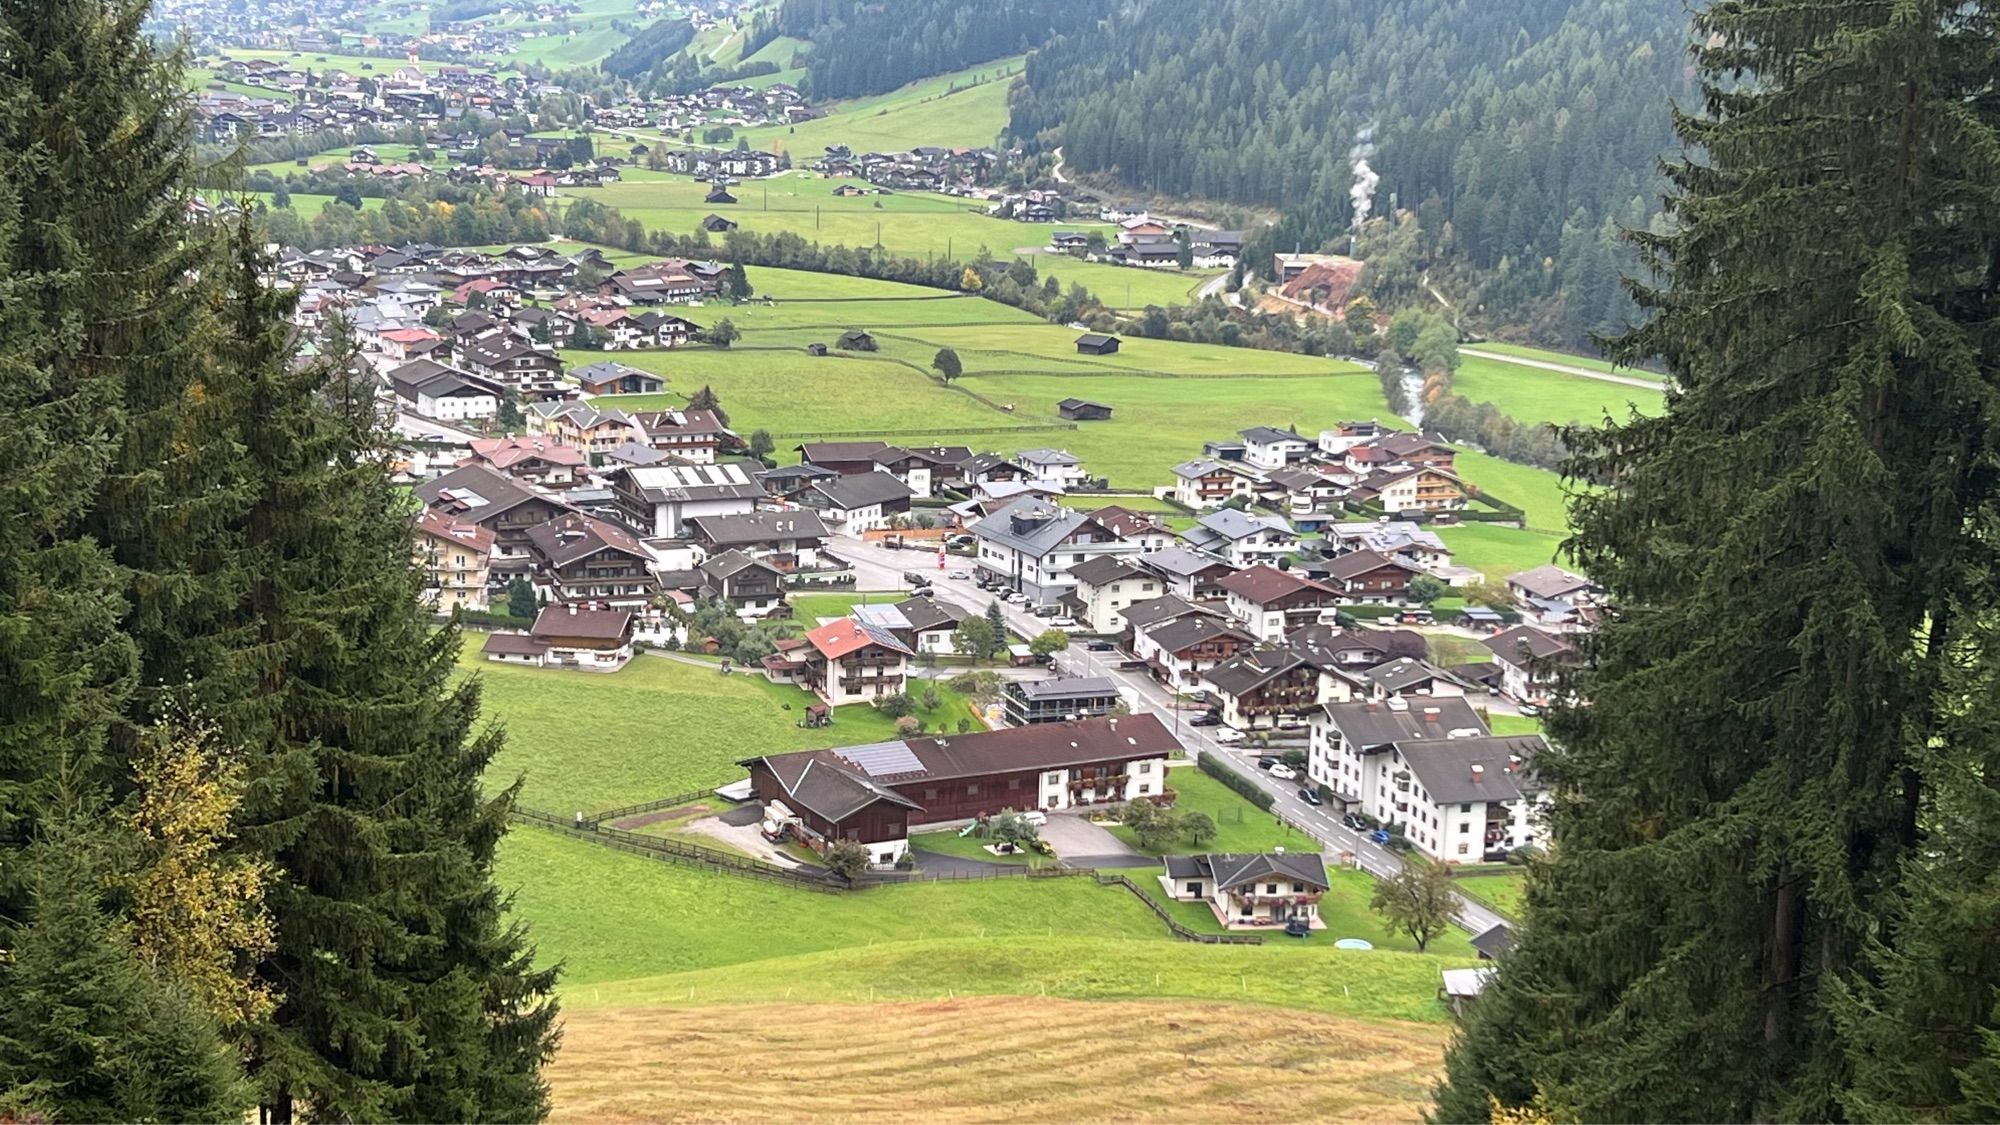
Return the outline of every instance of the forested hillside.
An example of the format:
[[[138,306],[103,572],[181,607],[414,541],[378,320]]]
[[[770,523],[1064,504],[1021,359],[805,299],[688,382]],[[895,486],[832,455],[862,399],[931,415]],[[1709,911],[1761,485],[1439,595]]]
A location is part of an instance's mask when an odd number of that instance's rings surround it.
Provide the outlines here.
[[[785,0],[775,15],[775,33],[809,40],[815,45],[807,65],[807,85],[814,98],[838,99],[885,92],[912,81],[1030,50],[1054,35],[1082,32],[1095,26],[1110,8],[1106,0],[984,0],[977,4],[941,0]],[[774,28],[766,23],[759,34],[769,34]]]
[[[1488,327],[1518,325],[1566,343],[1624,314],[1629,306],[1609,281],[1625,259],[1616,226],[1647,223],[1657,208],[1656,160],[1674,146],[1667,99],[1692,89],[1683,50],[1685,9],[1677,0],[1406,0],[1143,0],[1123,7],[1104,25],[1059,36],[1029,58],[1026,89],[1013,102],[1011,131],[1022,143],[1045,152],[1061,145],[1066,166],[1159,193],[1270,206],[1284,213],[1251,247],[1253,265],[1274,249],[1345,248],[1359,158],[1380,178],[1371,197],[1375,216],[1395,205],[1416,211],[1422,264],[1469,306],[1484,306]]]

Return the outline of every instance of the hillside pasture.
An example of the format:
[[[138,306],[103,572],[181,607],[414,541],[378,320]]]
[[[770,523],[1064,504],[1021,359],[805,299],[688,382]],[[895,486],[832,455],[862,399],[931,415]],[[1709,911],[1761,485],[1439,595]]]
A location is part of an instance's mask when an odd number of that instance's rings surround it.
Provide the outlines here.
[[[1505,413],[1522,422],[1563,425],[1573,422],[1596,425],[1608,414],[1621,420],[1635,408],[1643,414],[1658,414],[1665,408],[1663,392],[1475,356],[1464,356],[1453,380],[1454,390],[1473,402],[1492,402]]]

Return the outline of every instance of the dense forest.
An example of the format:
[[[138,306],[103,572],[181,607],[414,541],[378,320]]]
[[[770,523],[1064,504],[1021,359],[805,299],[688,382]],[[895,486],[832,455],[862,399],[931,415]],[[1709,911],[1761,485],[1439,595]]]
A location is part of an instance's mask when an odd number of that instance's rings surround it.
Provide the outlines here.
[[[636,79],[658,67],[662,61],[678,53],[692,41],[695,32],[692,24],[685,20],[661,20],[631,34],[629,38],[600,63],[600,68],[606,73],[628,80]]]
[[[1374,0],[1145,0],[1120,8],[1105,27],[1059,35],[1029,59],[1026,88],[1014,98],[1010,131],[1020,144],[1045,153],[1061,145],[1066,166],[1147,191],[1271,207],[1283,216],[1251,241],[1253,265],[1274,250],[1345,250],[1358,207],[1379,218],[1400,207],[1420,219],[1422,267],[1485,330],[1514,328],[1553,342],[1578,342],[1587,332],[1613,327],[1631,311],[1614,278],[1634,263],[1618,229],[1649,224],[1657,210],[1659,158],[1675,148],[1668,99],[1693,90],[1682,43],[1684,8],[1673,0],[1421,0],[1393,5]]]
[[[771,31],[811,41],[815,46],[808,59],[805,88],[815,98],[836,99],[885,92],[912,81],[1020,53],[1039,46],[1052,35],[1076,33],[1094,26],[1110,8],[1106,0],[987,0],[975,5],[951,0],[784,0],[773,21],[760,26],[759,35],[767,39]]]

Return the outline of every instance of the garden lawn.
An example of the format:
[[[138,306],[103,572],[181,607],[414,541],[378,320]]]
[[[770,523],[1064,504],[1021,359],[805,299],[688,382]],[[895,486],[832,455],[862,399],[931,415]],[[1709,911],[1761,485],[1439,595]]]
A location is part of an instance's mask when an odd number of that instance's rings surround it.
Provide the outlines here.
[[[1525,887],[1525,870],[1517,867],[1502,872],[1458,877],[1453,881],[1460,890],[1488,904],[1498,911],[1511,917],[1518,918],[1522,910]]]
[[[1480,570],[1489,583],[1502,583],[1507,575],[1558,561],[1562,537],[1556,534],[1518,529],[1491,523],[1466,523],[1433,528],[1453,553],[1452,563]]]
[[[1464,356],[1452,382],[1455,391],[1474,402],[1491,402],[1506,414],[1522,422],[1542,424],[1600,423],[1607,413],[1613,418],[1624,419],[1634,407],[1648,415],[1664,411],[1664,393],[1480,357]]]
[[[957,829],[921,833],[910,837],[910,847],[929,852],[1003,866],[1040,866],[1057,862],[1053,859],[1030,852],[1004,857],[985,851],[985,846],[993,842],[990,838],[975,835],[959,836]]]
[[[1553,532],[1566,532],[1568,528],[1567,500],[1560,477],[1555,472],[1505,461],[1487,454],[1461,450],[1455,458],[1459,475],[1498,499],[1523,509],[1526,526],[1530,528]]]
[[[1485,663],[1493,661],[1493,653],[1478,639],[1451,633],[1433,632],[1424,634],[1431,663],[1445,667],[1457,664]],[[1446,619],[1446,615],[1440,610],[1437,618],[1441,621]]]
[[[1175,810],[1183,814],[1199,811],[1208,815],[1216,823],[1216,837],[1198,845],[1184,837],[1160,852],[1141,848],[1132,830],[1121,825],[1110,829],[1114,835],[1144,854],[1187,854],[1193,852],[1240,853],[1263,852],[1279,846],[1294,850],[1317,850],[1314,841],[1285,825],[1209,775],[1190,765],[1170,768],[1165,783],[1178,794]]]
[[[1491,713],[1485,716],[1489,729],[1496,735],[1535,735],[1543,733],[1543,725],[1537,718],[1515,714]]]

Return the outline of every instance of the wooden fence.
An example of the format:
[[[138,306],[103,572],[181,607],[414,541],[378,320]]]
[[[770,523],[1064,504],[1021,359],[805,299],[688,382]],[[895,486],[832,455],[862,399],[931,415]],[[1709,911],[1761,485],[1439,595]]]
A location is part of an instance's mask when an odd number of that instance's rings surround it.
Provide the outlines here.
[[[1148,907],[1167,927],[1176,938],[1197,943],[1225,945],[1262,945],[1264,940],[1260,934],[1238,933],[1210,934],[1196,931],[1177,921],[1163,907],[1126,875],[1093,872],[1098,884],[1104,886],[1121,885]]]

